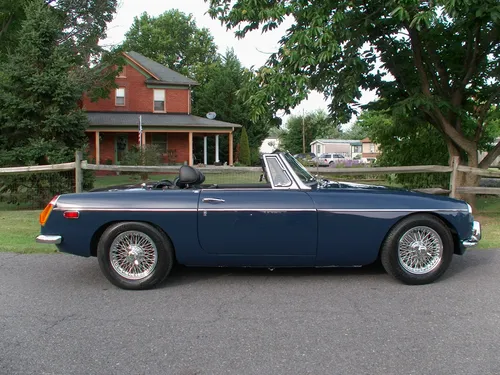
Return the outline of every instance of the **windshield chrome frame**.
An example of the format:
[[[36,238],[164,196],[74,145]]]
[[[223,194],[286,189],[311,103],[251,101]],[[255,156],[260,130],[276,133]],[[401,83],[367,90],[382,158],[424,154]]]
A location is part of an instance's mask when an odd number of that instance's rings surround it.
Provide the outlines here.
[[[263,154],[264,161],[266,168],[266,172],[269,176],[270,182],[273,189],[288,190],[293,190],[291,189],[300,190],[312,190],[312,187],[305,184],[298,176],[285,157],[283,152],[278,153],[268,154]],[[276,157],[279,163],[283,166],[285,170],[292,180],[292,184],[289,187],[275,186],[269,168],[267,159],[271,157]],[[305,170],[309,173],[307,169]],[[314,176],[311,174],[313,178]],[[292,155],[289,156],[293,157]]]

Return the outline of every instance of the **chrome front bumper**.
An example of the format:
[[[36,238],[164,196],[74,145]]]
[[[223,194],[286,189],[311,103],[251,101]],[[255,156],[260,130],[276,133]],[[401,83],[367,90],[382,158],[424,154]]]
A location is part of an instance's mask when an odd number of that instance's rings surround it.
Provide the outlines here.
[[[474,221],[473,226],[472,235],[469,239],[462,241],[462,245],[467,248],[467,247],[471,247],[477,245],[481,238],[481,226],[479,222],[478,221]]]
[[[60,244],[62,241],[62,236],[58,235],[39,235],[36,237],[36,241],[37,243],[48,244]]]

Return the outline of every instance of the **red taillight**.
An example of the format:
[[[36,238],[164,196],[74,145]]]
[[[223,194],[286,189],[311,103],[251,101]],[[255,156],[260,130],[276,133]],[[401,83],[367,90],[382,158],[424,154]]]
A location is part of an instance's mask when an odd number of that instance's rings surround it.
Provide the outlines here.
[[[59,197],[59,195],[57,195],[52,198],[52,199],[41,213],[39,217],[39,221],[41,226],[44,226],[47,221],[50,214]]]
[[[79,217],[79,212],[77,211],[65,211],[63,214],[64,218],[71,219],[78,219]]]

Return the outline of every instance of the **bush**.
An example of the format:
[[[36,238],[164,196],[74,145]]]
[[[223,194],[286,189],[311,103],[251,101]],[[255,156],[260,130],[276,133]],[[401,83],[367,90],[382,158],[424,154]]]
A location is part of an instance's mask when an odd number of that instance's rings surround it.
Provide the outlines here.
[[[250,150],[247,132],[244,126],[241,131],[240,139],[239,143],[240,147],[239,154],[239,160],[242,164],[247,166],[251,165],[251,159]]]
[[[121,165],[138,166],[144,165],[145,166],[154,166],[163,164],[163,153],[159,146],[155,145],[145,145],[141,148],[135,146],[126,152],[122,161],[121,160]],[[134,175],[138,175],[144,180],[148,179],[149,174],[146,172],[129,172],[129,174]]]

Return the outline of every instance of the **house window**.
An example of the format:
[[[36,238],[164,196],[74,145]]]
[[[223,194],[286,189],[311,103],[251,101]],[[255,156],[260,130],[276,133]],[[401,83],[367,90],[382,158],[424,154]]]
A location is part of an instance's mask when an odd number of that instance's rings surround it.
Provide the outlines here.
[[[154,112],[165,112],[165,90],[156,90],[155,88],[154,93]]]
[[[316,146],[316,153],[318,156],[321,152],[321,146],[322,145],[318,144]]]
[[[375,150],[375,146],[372,142],[370,145],[370,151],[371,153],[375,153],[376,152]]]
[[[124,106],[125,104],[125,88],[117,88],[116,90],[115,101],[115,105],[118,106]]]
[[[159,151],[165,153],[167,152],[167,145],[168,147],[167,138],[167,134],[165,133],[151,133],[152,135],[152,144],[158,147]]]
[[[361,153],[362,151],[362,146],[353,146],[353,153]]]

